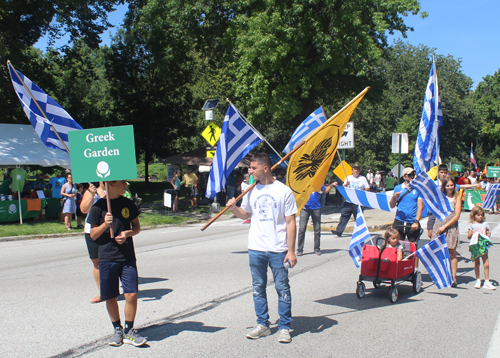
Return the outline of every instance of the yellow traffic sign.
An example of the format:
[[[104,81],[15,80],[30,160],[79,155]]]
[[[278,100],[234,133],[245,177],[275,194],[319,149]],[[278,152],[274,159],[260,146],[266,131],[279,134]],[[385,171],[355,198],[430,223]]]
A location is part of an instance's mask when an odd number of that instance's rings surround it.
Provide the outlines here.
[[[346,179],[346,174],[348,175],[352,175],[352,167],[345,161],[343,161],[343,168],[341,163],[334,169],[333,173],[343,181],[347,180]],[[345,174],[344,172],[345,169]]]
[[[207,147],[206,150],[206,157],[209,158],[214,158],[216,153],[216,147]]]
[[[212,146],[216,144],[219,138],[221,133],[221,129],[215,124],[212,121],[205,129],[202,133],[202,135],[207,141]]]

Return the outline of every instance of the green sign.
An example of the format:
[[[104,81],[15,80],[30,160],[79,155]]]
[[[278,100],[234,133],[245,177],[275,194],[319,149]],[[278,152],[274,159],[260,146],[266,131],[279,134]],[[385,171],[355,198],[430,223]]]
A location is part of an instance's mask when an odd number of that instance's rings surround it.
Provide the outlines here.
[[[487,176],[490,178],[500,178],[500,166],[488,166],[487,169]]]
[[[463,166],[459,164],[452,164],[451,170],[453,171],[453,170],[459,173],[463,171],[462,170]]]
[[[482,206],[483,201],[485,196],[486,196],[486,191],[480,190],[464,190],[464,193],[462,198],[464,207],[464,210],[471,210],[475,206]]]
[[[137,178],[134,135],[132,125],[126,126],[99,128],[72,131],[68,132],[68,136],[70,147],[70,153],[73,181],[76,183],[133,179]]]

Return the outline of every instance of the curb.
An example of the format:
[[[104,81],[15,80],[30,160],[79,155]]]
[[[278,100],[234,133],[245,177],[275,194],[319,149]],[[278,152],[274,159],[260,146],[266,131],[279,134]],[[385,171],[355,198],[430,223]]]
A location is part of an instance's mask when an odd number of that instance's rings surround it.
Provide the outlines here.
[[[18,236],[0,237],[0,242],[18,241],[25,240],[36,240],[52,238],[70,237],[79,236],[84,236],[84,232],[76,232],[72,233],[64,233],[46,234],[42,234],[28,235]],[[194,224],[199,223],[206,218],[201,219],[197,219],[184,222],[182,224],[176,225],[171,224],[169,225],[145,226],[141,227],[141,231],[154,229],[161,228],[182,226],[188,224]]]
[[[392,227],[392,222],[388,223],[386,223],[377,225],[373,225],[367,226],[369,232],[373,232],[382,231]],[[330,232],[331,230],[335,230],[336,226],[337,225],[329,226],[325,226],[321,225],[321,231],[324,232]],[[354,229],[354,226],[348,226],[344,229],[344,233],[352,233]],[[309,231],[313,231],[313,226],[308,224],[307,229]]]

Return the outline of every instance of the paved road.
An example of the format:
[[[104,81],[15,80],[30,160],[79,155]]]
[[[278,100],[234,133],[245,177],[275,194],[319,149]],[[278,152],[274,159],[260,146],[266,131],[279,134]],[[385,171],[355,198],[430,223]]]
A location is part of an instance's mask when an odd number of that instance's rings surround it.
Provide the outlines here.
[[[1,322],[3,339],[0,348],[0,357],[75,357],[79,356],[100,357],[241,357],[295,357],[308,356],[323,357],[378,356],[399,357],[486,356],[500,311],[498,296],[500,292],[473,289],[474,280],[473,265],[468,259],[468,248],[462,235],[461,259],[459,263],[459,288],[438,290],[432,283],[424,269],[424,290],[418,295],[413,294],[411,284],[406,282],[399,286],[400,297],[396,304],[389,303],[387,288],[374,289],[368,284],[367,296],[360,300],[354,294],[359,273],[347,252],[350,236],[339,238],[329,233],[322,233],[322,256],[312,254],[312,233],[307,233],[305,249],[309,251],[290,272],[293,301],[293,342],[288,345],[277,343],[277,334],[255,341],[247,340],[243,335],[255,323],[246,246],[248,226],[235,219],[216,223],[202,233],[197,225],[144,231],[135,238],[141,287],[136,325],[150,341],[148,347],[138,348],[130,346],[108,347],[106,343],[112,330],[104,304],[91,305],[88,301],[97,293],[83,237],[5,242],[0,243]],[[500,272],[500,244],[490,250],[491,276],[496,286]],[[493,243],[500,243],[500,216],[487,216],[493,231]],[[268,291],[272,323],[277,321],[277,297],[271,285]],[[498,356],[500,338],[493,338],[490,356]],[[465,233],[468,212],[461,216],[460,228]]]

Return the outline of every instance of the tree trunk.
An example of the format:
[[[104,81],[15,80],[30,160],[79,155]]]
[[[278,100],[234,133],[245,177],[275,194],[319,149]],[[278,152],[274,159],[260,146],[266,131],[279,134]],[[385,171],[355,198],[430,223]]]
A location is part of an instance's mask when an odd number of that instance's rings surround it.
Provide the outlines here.
[[[149,172],[148,168],[149,158],[149,152],[146,148],[145,153],[144,159],[145,161],[145,179],[146,187],[150,186],[149,185]]]

